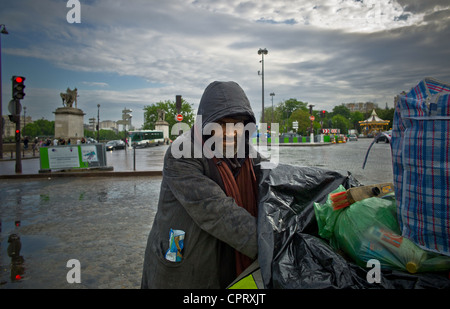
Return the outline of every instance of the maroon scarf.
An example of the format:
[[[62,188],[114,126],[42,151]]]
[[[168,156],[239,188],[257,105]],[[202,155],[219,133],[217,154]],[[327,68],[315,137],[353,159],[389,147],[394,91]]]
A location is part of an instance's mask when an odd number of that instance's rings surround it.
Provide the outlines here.
[[[222,178],[227,196],[233,197],[236,203],[248,211],[252,216],[257,217],[257,193],[258,193],[255,174],[253,168],[252,160],[249,158],[246,159],[240,169],[239,175],[235,178],[231,170],[225,162],[219,162],[219,159],[213,157],[214,161]],[[252,264],[253,260],[236,250],[236,268],[237,276],[249,266]]]

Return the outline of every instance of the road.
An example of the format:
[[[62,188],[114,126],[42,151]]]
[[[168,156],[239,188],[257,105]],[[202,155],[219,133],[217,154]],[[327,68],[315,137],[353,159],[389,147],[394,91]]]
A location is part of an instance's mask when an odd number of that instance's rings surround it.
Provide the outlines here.
[[[368,149],[373,139],[362,138],[357,141],[353,141],[342,144],[335,144],[327,146],[315,147],[279,147],[280,151],[280,162],[282,163],[303,166],[314,166],[337,171],[345,175],[349,172],[361,183],[365,185],[387,182],[392,182],[393,177],[391,151],[390,144],[386,143],[375,143],[372,147],[369,153],[365,168],[361,169]]]
[[[143,258],[147,237],[150,230],[157,207],[161,177],[70,177],[56,178],[50,176],[38,179],[0,179],[0,274],[0,288],[6,289],[49,288],[139,288],[140,284]],[[392,181],[392,171],[389,144],[375,144],[372,148],[365,170],[361,168],[363,160],[371,140],[361,139],[361,141],[317,147],[280,147],[280,163],[313,166],[336,170],[342,173],[351,172],[357,180],[364,184]],[[160,146],[136,150],[136,170],[161,170],[163,155],[168,146]],[[117,150],[107,154],[108,165],[112,165],[115,171],[133,170],[132,151]],[[67,266],[68,260],[76,260],[80,262],[81,283],[69,283],[66,278],[72,268]],[[8,239],[11,234],[19,235],[21,243],[20,258],[8,256]],[[39,167],[39,159],[25,160],[28,172],[38,173]],[[0,172],[4,175],[11,166],[14,171],[14,161],[1,161]]]

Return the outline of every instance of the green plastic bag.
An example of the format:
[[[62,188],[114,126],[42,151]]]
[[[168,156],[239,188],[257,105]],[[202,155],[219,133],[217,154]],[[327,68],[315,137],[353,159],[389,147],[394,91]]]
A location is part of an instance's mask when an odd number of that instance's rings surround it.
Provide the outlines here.
[[[314,203],[315,213],[319,229],[319,235],[329,241],[331,246],[337,251],[341,250],[359,265],[365,267],[368,260],[375,259],[379,261],[382,268],[405,270],[411,273],[429,271],[450,270],[450,257],[440,255],[423,250],[406,238],[401,236],[396,213],[396,203],[394,194],[381,198],[375,197],[369,198],[356,202],[345,208],[334,210],[329,196],[325,204]],[[331,193],[345,191],[345,187],[341,186]]]

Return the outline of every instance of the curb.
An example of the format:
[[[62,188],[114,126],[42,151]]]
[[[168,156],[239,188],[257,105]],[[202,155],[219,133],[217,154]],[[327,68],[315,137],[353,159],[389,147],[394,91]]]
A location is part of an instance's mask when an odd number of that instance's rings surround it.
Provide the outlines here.
[[[73,177],[135,177],[148,176],[146,177],[162,176],[162,171],[126,171],[122,172],[100,171],[96,171],[94,172],[90,171],[88,172],[58,172],[48,173],[26,174],[0,175],[0,179],[41,179],[46,178]]]

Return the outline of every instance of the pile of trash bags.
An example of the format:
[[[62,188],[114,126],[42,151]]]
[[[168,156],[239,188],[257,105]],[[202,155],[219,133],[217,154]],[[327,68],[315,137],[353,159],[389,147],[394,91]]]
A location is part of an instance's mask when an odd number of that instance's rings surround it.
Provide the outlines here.
[[[402,288],[450,288],[449,272],[450,268],[450,257],[424,251],[405,238],[400,236],[396,213],[395,194],[389,194],[382,197],[371,197],[354,203],[347,207],[335,210],[329,195],[362,185],[351,175],[343,175],[337,172],[314,167],[305,167],[280,164],[274,169],[260,169],[259,186],[258,241],[259,250],[258,259],[264,287],[269,289],[334,288],[364,288],[379,289]]]

